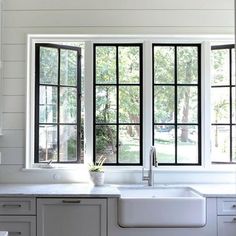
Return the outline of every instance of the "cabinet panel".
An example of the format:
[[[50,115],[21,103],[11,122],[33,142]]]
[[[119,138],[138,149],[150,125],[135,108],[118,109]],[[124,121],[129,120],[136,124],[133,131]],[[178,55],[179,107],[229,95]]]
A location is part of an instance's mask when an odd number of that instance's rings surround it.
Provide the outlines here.
[[[40,236],[93,236],[106,236],[106,199],[77,199],[61,198],[59,199],[38,199],[37,204],[37,235]]]
[[[34,216],[0,216],[0,231],[8,231],[8,236],[32,236],[36,236],[36,221]]]
[[[236,216],[218,216],[218,236],[235,236],[236,234]]]
[[[219,215],[236,215],[236,198],[219,198],[218,200],[217,198],[218,214]]]
[[[34,198],[0,198],[0,215],[34,215],[36,214],[36,210],[35,207],[36,203]]]

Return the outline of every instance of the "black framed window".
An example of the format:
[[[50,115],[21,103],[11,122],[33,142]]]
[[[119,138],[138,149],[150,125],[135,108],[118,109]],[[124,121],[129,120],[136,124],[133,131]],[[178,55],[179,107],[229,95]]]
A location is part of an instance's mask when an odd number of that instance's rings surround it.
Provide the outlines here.
[[[153,143],[157,148],[157,156],[160,165],[201,165],[201,77],[201,48],[200,44],[153,44]]]
[[[211,154],[213,163],[236,163],[236,150],[235,109],[235,52],[234,45],[219,45],[217,46],[212,46],[211,61],[211,70],[212,74],[211,79]]]
[[[94,130],[94,161],[98,160],[101,156],[106,157],[106,165],[142,165],[142,83],[143,74],[142,67],[142,44],[94,44]]]
[[[81,113],[80,115],[81,107],[81,49],[77,47],[41,43],[43,44],[35,44],[36,51],[35,58],[36,58],[35,65],[35,163],[41,163],[51,161],[55,163],[74,163],[83,162],[80,154],[81,152]]]

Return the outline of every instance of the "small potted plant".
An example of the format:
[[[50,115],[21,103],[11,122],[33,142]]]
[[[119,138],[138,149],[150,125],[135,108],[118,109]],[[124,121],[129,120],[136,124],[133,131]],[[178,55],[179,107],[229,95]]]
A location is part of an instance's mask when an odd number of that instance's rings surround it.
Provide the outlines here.
[[[93,164],[89,164],[89,171],[91,179],[95,186],[100,186],[104,185],[104,172],[103,165],[106,159],[105,157],[100,157],[98,161],[97,161]]]

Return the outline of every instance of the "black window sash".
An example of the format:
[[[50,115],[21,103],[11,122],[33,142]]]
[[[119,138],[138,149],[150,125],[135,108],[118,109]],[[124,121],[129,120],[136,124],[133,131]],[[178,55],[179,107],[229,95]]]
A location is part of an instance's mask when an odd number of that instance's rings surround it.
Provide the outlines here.
[[[81,49],[78,47],[64,45],[60,45],[47,43],[36,43],[35,46],[35,132],[34,139],[35,137],[34,152],[35,153],[34,160],[35,163],[43,163],[45,162],[40,162],[39,157],[39,128],[40,124],[47,125],[53,125],[57,126],[57,161],[52,163],[61,163],[65,164],[74,163],[82,163],[81,156],[81,99]],[[64,124],[65,125],[70,125],[70,123],[60,123],[60,87],[71,87],[76,88],[77,92],[77,122],[72,124],[77,126],[77,161],[60,161],[59,157],[60,141],[60,137],[59,126]],[[40,85],[53,87],[54,86],[58,88],[57,101],[57,122],[53,123],[39,123],[39,99],[40,91],[39,93]],[[45,47],[58,49],[58,85],[48,84],[40,84],[40,47]],[[75,86],[64,85],[60,85],[60,53],[61,49],[77,51],[77,85]]]
[[[233,106],[232,88],[235,88],[235,86],[232,81],[234,79],[232,75],[232,50],[236,49],[234,44],[229,44],[227,45],[215,45],[211,47],[211,49],[212,51],[217,50],[228,50],[229,52],[229,84],[221,85],[212,85],[211,88],[229,88],[229,117],[229,123],[211,123],[211,126],[219,126],[223,125],[225,126],[229,126],[230,134],[230,155],[229,160],[228,162],[222,161],[212,161],[213,164],[235,164],[236,162],[234,161],[233,160],[233,127],[236,127],[235,125],[236,125],[235,121],[233,121],[232,116],[234,107]]]
[[[143,48],[142,44],[128,44],[124,43],[118,44],[110,44],[96,43],[93,47],[93,72],[94,76],[93,91],[93,128],[93,161],[96,162],[96,125],[116,125],[116,143],[117,147],[116,158],[116,163],[104,163],[104,165],[113,166],[128,166],[143,165],[143,104]],[[119,163],[119,146],[118,148],[119,141],[119,125],[140,125],[140,140],[139,144],[140,148],[139,163]],[[123,86],[139,86],[140,90],[140,118],[139,123],[119,123],[119,110],[118,106],[119,102],[119,87]],[[116,102],[117,106],[116,121],[115,123],[96,123],[96,86],[116,86],[117,95]],[[139,47],[139,53],[140,57],[139,61],[140,65],[140,69],[139,73],[140,77],[139,83],[132,84],[126,83],[119,84],[119,56],[118,51],[119,47]],[[112,46],[116,47],[116,83],[103,83],[105,84],[100,83],[96,83],[96,47],[108,47]]]
[[[175,162],[173,163],[159,163],[159,165],[168,166],[197,166],[202,164],[201,153],[201,97],[201,45],[199,44],[165,44],[159,43],[161,44],[152,44],[152,78],[153,82],[152,91],[152,141],[153,146],[155,142],[155,136],[154,131],[155,125],[173,125],[175,130]],[[177,152],[178,144],[178,140],[177,127],[180,125],[194,125],[198,127],[198,162],[196,163],[178,163],[178,157]],[[177,48],[179,47],[197,47],[198,51],[198,80],[197,84],[178,84],[177,81],[178,76],[177,73]],[[197,87],[198,93],[198,122],[196,123],[188,123],[186,124],[178,123],[177,116],[177,91],[179,86],[193,86]],[[174,122],[172,123],[155,123],[154,115],[154,90],[155,86],[170,86],[174,87],[175,93],[175,105],[175,111],[174,109],[175,115]],[[174,54],[175,52],[174,59],[174,83],[172,84],[162,84],[155,83],[155,71],[154,51],[155,47],[159,47],[161,46],[170,47],[174,47]]]

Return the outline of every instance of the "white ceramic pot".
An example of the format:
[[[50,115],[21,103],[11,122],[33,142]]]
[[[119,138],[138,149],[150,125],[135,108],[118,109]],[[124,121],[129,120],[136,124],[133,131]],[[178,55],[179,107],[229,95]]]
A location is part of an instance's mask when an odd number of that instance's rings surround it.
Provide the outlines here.
[[[96,172],[90,171],[90,175],[91,179],[95,186],[100,186],[104,185],[104,177],[105,173],[103,172]]]

